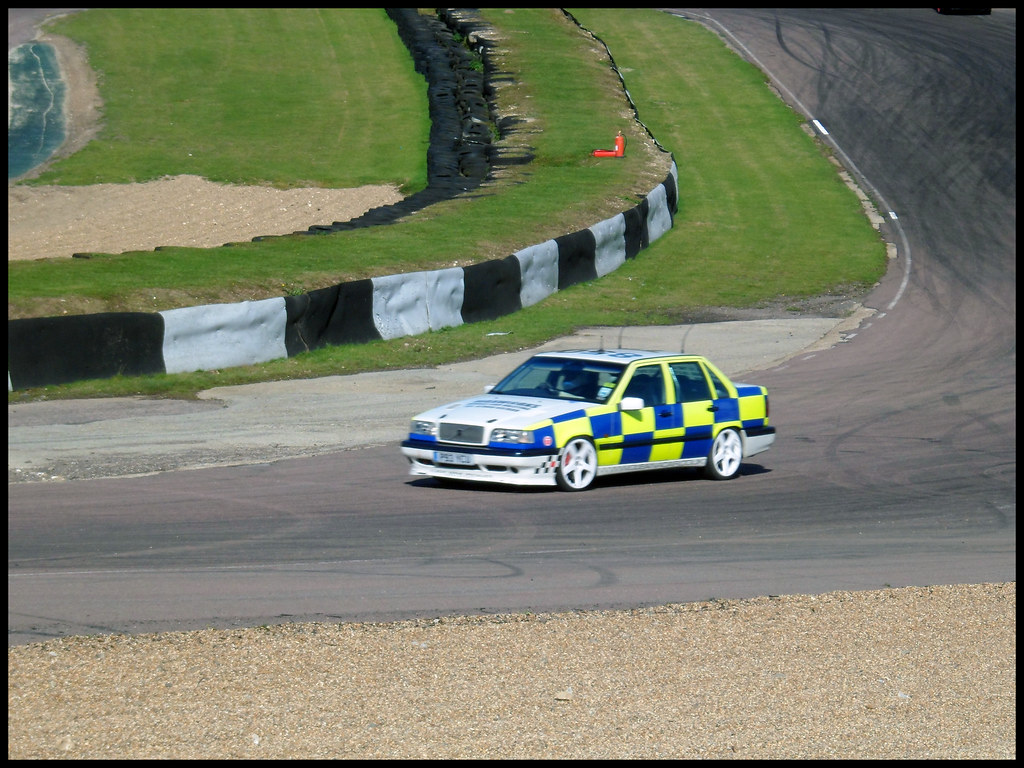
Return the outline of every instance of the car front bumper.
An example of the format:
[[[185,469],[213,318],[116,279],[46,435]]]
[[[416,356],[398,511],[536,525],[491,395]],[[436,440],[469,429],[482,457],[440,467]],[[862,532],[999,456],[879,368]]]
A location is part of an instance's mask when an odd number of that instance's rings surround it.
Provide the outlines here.
[[[407,440],[401,444],[401,452],[410,461],[410,475],[454,480],[495,483],[522,486],[556,486],[557,454],[548,453],[536,453],[525,451],[498,452],[491,449],[472,449],[427,445]]]

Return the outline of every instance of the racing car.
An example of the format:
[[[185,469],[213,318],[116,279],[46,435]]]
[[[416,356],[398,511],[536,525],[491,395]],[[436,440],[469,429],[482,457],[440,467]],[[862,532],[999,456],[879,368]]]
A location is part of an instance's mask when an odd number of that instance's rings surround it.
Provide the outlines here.
[[[775,428],[770,425],[768,393],[764,386],[734,383],[704,356],[632,349],[548,351],[534,355],[481,395],[439,406],[415,416],[400,450],[410,463],[410,474],[446,481],[467,481],[525,486],[553,486],[572,493],[590,489],[597,478],[619,473],[683,467],[701,467],[709,478],[722,481],[736,477],[743,460],[768,450],[775,442]]]

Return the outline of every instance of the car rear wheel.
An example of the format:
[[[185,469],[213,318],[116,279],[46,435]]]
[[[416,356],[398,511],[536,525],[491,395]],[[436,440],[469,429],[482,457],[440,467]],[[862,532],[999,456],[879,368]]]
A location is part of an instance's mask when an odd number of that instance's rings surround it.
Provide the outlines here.
[[[596,477],[598,464],[596,449],[592,441],[584,437],[578,437],[572,439],[564,446],[559,455],[556,476],[557,486],[563,490],[576,492],[585,490],[590,487]]]
[[[734,429],[728,428],[722,430],[715,438],[709,453],[705,469],[708,477],[717,480],[726,480],[735,477],[739,470],[742,459],[742,443],[739,433]]]

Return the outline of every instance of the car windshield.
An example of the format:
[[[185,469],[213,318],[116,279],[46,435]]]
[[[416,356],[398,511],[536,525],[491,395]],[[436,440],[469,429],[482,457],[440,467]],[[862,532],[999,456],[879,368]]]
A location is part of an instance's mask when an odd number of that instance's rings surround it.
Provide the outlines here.
[[[546,357],[534,357],[524,363],[501,381],[491,390],[491,394],[498,394],[589,401],[597,403],[605,403],[622,376],[625,365],[592,362],[568,358]]]

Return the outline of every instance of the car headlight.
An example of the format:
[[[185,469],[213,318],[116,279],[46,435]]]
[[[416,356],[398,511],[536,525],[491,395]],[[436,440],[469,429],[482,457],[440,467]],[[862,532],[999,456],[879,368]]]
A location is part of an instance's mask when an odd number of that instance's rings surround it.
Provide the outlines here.
[[[491,441],[524,444],[529,444],[534,442],[533,432],[530,430],[518,430],[499,428],[495,428],[491,434]]]
[[[435,422],[423,420],[417,420],[413,419],[411,423],[411,433],[432,436],[436,436],[437,429]]]

